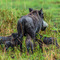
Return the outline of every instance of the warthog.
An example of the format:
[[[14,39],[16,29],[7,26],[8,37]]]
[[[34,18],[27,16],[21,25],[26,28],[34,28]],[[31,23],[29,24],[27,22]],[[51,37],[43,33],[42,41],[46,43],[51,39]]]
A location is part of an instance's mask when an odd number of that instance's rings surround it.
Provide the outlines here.
[[[59,46],[57,42],[57,39],[53,37],[43,37],[43,35],[40,35],[40,39],[42,39],[41,42],[43,39],[44,44],[48,45],[51,44],[55,44],[58,49],[59,47]]]
[[[35,46],[35,42],[36,32],[37,34],[40,30],[44,31],[48,25],[43,19],[45,17],[42,17],[42,13],[41,12],[43,11],[39,10],[32,10],[30,7],[29,9],[30,13],[27,15],[21,17],[18,21],[17,25],[18,37],[19,37],[21,42],[20,43],[20,50],[22,53],[22,44],[23,36],[26,36],[28,33],[30,35],[34,42],[34,46]]]
[[[43,43],[47,45],[53,44],[56,45],[57,48],[60,48],[60,47],[57,42],[57,39],[53,37],[42,37],[44,36],[39,34],[40,39],[37,38],[34,40],[38,42],[40,48],[42,48],[43,44]],[[28,34],[26,40],[26,45],[28,52],[27,52],[29,55],[29,46],[31,48],[32,54],[33,52],[33,43],[31,38]]]
[[[9,36],[0,36],[0,44],[5,44],[5,48],[6,50],[10,47],[12,47],[14,50],[14,46],[19,45],[20,44],[18,38],[15,38],[19,35],[17,33],[13,33]]]
[[[33,42],[31,36],[27,34],[26,41],[25,41],[27,49],[27,54],[29,54],[29,46],[31,49],[32,54],[33,52]]]

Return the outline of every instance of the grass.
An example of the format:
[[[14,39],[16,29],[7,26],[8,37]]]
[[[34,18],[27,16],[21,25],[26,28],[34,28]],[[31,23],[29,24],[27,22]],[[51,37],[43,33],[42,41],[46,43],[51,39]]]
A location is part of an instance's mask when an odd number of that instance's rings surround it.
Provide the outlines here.
[[[43,19],[48,23],[49,27],[45,30],[47,31],[43,32],[41,30],[40,34],[41,34],[48,37],[53,37],[57,38],[58,43],[60,46],[60,33],[57,31],[60,30],[60,22],[59,24],[60,16],[60,12],[59,14],[60,10],[60,1],[58,0],[43,0],[45,1],[41,0],[36,1],[38,0],[1,0],[0,5],[0,36],[7,36],[14,32],[17,32],[16,26],[17,28],[17,22],[21,16],[23,16],[29,13],[28,8],[30,8],[30,7],[34,9],[39,9],[43,8],[45,18]],[[2,48],[0,44],[0,60],[54,60],[55,59],[60,60],[60,49],[58,49],[54,46],[56,45],[48,45],[50,46],[43,45],[43,53],[39,50],[39,46],[37,44],[37,47],[34,53],[35,54],[31,54],[31,52],[29,56],[28,57],[26,53],[27,53],[26,47],[25,44],[25,39],[24,37],[23,46],[23,51],[22,55],[18,48],[16,46],[14,52],[11,51],[11,49],[5,53],[3,49],[4,45],[3,46]],[[56,30],[57,32],[57,33],[50,31],[52,30]]]

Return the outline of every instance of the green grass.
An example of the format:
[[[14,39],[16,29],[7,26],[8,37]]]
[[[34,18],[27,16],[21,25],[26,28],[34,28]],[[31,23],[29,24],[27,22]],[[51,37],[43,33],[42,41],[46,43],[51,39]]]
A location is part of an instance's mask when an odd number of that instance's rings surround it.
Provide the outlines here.
[[[60,44],[60,33],[57,31],[60,30],[60,1],[58,0],[1,0],[0,3],[0,36],[7,36],[14,32],[17,32],[17,22],[21,16],[23,16],[29,13],[29,9],[28,11],[29,8],[37,9],[41,10],[39,9],[43,8],[44,16],[45,17],[44,20],[48,23],[49,27],[47,28],[45,32],[42,32],[41,30],[40,34],[41,34],[48,37],[53,37],[57,38],[59,46]],[[35,54],[31,54],[31,51],[29,54],[31,55],[27,56],[27,52],[25,44],[25,40],[24,38],[23,45],[23,51],[22,55],[18,48],[16,47],[15,46],[15,50],[13,53],[10,48],[6,53],[5,53],[2,47],[0,45],[0,60],[51,60],[55,59],[60,60],[60,49],[58,49],[54,46],[56,45],[48,45],[50,46],[43,45],[43,53],[39,50],[39,46],[37,45],[36,49],[34,53]],[[57,33],[50,31],[52,30],[56,30],[57,32]]]

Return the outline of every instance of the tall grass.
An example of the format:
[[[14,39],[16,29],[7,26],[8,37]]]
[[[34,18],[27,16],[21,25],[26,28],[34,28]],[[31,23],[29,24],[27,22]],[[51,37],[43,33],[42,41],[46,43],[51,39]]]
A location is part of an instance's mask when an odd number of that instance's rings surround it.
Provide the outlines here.
[[[29,13],[28,8],[32,7],[32,8],[36,9],[40,9],[43,8],[44,16],[45,17],[44,20],[48,23],[49,27],[45,30],[47,31],[42,32],[41,30],[40,34],[42,34],[44,36],[50,37],[54,37],[57,38],[58,43],[60,46],[59,42],[60,44],[60,34],[58,30],[60,29],[60,24],[59,23],[60,17],[59,13],[60,9],[59,6],[60,8],[59,2],[60,4],[59,0],[48,0],[42,1],[44,0],[37,0],[39,1],[35,0],[1,0],[0,5],[0,36],[5,36],[9,35],[14,32],[17,32],[17,22],[21,16],[23,16]],[[22,55],[19,49],[19,47],[15,47],[13,52],[10,47],[9,49],[5,54],[4,49],[4,45],[2,45],[2,48],[0,44],[0,60],[56,60],[54,59],[60,60],[60,49],[58,49],[54,46],[56,45],[48,45],[48,46],[44,44],[43,47],[43,54],[39,49],[39,47],[37,43],[37,47],[34,53],[35,54],[28,53],[30,54],[28,57],[26,48],[25,43],[25,38],[24,36],[23,45],[23,51]],[[57,32],[58,33],[51,31],[52,30],[56,30]]]

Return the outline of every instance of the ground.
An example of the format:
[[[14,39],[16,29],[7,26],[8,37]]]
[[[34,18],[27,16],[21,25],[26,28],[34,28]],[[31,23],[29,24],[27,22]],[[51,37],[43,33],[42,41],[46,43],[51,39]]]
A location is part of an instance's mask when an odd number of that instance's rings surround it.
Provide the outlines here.
[[[48,37],[53,37],[57,38],[58,43],[60,46],[60,31],[59,33],[60,29],[60,0],[1,0],[0,5],[0,36],[7,36],[14,32],[17,32],[17,28],[16,28],[17,26],[17,22],[21,16],[27,15],[29,12],[28,8],[29,10],[29,8],[38,9],[40,10],[42,7],[44,14],[45,19],[44,17],[44,19],[48,24],[49,25],[45,32],[42,32],[41,30],[40,34],[41,34]],[[18,48],[16,47],[15,46],[15,50],[13,53],[10,48],[6,53],[3,51],[4,44],[2,48],[0,44],[0,60],[13,60],[11,59],[16,60],[20,60],[18,59],[23,60],[54,60],[55,59],[60,60],[60,49],[58,49],[54,46],[56,45],[48,45],[50,46],[43,45],[43,54],[39,49],[39,47],[37,43],[37,47],[34,53],[35,54],[31,54],[31,52],[29,56],[28,57],[26,53],[27,53],[26,47],[25,44],[25,38],[24,36],[23,48],[23,52],[22,55]]]

